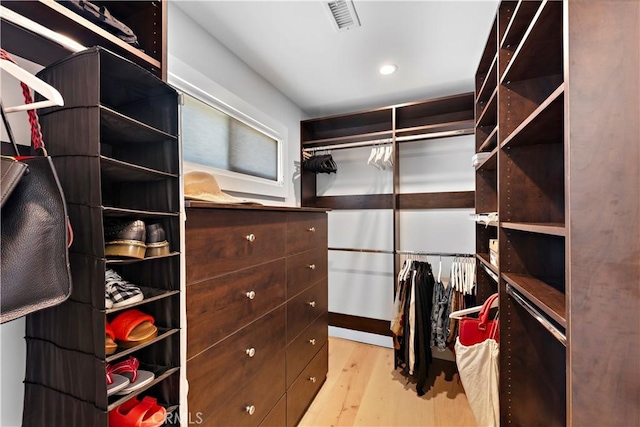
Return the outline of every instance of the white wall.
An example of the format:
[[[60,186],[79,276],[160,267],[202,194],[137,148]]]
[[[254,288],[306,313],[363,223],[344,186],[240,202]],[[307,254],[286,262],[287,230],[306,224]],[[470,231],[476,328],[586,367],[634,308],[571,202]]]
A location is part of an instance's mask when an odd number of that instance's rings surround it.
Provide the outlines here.
[[[329,311],[378,319],[390,320],[392,305],[394,277],[392,255],[330,251],[329,258]],[[474,151],[474,136],[464,136],[400,144],[400,193],[462,191],[473,191],[475,175],[470,161]],[[403,210],[400,215],[400,249],[409,251],[475,253],[475,224],[467,218],[474,209]],[[358,194],[380,194],[392,192],[392,171],[379,170],[367,164],[370,148],[333,150],[332,155],[338,166],[338,173],[329,175],[318,174],[318,194],[328,196]],[[347,210],[329,212],[329,247],[356,248],[389,250],[393,248],[392,210]],[[391,338],[337,328],[330,328],[330,335],[391,347]],[[452,259],[442,258],[442,279],[447,283]],[[430,261],[437,275],[440,258],[430,257]]]
[[[25,326],[25,318],[20,318],[0,326],[0,426],[5,427],[21,425],[23,404],[26,351],[26,346],[24,338]],[[5,108],[11,106],[24,104],[20,83],[10,75],[2,71],[0,78],[0,87]],[[26,112],[18,112],[7,115],[15,138],[19,144],[28,145],[30,140],[30,130]],[[14,57],[21,67],[33,73],[39,72],[42,66]],[[9,141],[3,126],[0,126],[2,130],[2,141]]]
[[[168,47],[169,58],[168,62],[169,82],[173,82],[171,74],[185,80],[216,98],[266,124],[271,124],[284,130],[286,139],[284,153],[284,158],[286,197],[282,199],[264,199],[267,204],[294,206],[299,205],[299,159],[300,123],[304,112],[262,77],[250,68],[233,53],[184,13],[174,2],[169,2]],[[219,184],[224,188],[224,176]]]

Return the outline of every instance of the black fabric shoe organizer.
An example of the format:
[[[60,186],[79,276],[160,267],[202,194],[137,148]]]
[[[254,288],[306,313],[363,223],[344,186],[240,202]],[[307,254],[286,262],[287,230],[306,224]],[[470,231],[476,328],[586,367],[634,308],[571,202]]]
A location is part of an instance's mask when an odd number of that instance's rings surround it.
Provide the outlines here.
[[[28,316],[26,329],[27,355],[23,426],[108,426],[108,412],[133,397],[152,396],[171,413],[179,410],[180,388],[180,212],[178,116],[178,93],[145,69],[100,47],[95,47],[72,55],[43,69],[37,76],[60,91],[65,101],[65,106],[48,108],[39,111],[43,135],[55,165],[66,196],[74,237],[70,258],[74,286],[72,296],[63,304]],[[103,226],[105,219],[113,217],[139,219],[163,225],[170,247],[169,255],[137,259],[130,258],[110,259],[105,258]],[[153,316],[159,335],[150,341],[129,349],[118,348],[113,355],[105,355],[105,324],[131,307]],[[106,396],[106,366],[134,355],[140,362],[140,368],[155,373],[154,381],[140,390],[124,396]],[[105,272],[108,267],[142,289],[146,299],[126,308],[105,309]]]

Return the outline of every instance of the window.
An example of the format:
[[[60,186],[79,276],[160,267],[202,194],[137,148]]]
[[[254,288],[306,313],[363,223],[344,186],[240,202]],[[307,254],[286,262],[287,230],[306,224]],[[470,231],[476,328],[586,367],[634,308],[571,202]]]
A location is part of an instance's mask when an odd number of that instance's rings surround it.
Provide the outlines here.
[[[278,181],[278,159],[279,141],[247,124],[189,95],[185,95],[182,118],[184,160],[188,162],[274,181]]]
[[[287,189],[284,184],[284,138],[287,134],[287,129],[283,126],[205,77],[196,74],[193,84],[169,72],[169,82],[177,89],[182,92],[183,102],[181,109],[181,135],[183,151],[183,171],[200,170],[212,173],[223,190],[244,194],[282,198],[286,197]],[[215,97],[210,93],[215,93],[225,100]]]

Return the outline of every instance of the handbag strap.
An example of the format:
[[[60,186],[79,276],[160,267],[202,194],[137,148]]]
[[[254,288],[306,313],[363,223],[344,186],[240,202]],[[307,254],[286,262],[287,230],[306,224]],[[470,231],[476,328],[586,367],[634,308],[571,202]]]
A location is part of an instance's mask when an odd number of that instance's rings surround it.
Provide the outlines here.
[[[498,293],[494,293],[486,300],[482,307],[478,317],[480,320],[480,324],[486,326],[488,322],[489,313],[491,309],[491,306],[496,299],[497,299],[499,295]]]
[[[45,157],[47,154],[43,139],[38,115],[35,109],[27,110],[27,112],[31,129],[31,146],[37,153],[40,149]],[[31,104],[33,101],[30,88],[21,80],[20,84],[22,88],[23,96],[26,104]],[[0,60],[7,60],[17,65],[17,63],[4,49],[0,49]],[[3,120],[4,118],[4,112],[3,114]]]

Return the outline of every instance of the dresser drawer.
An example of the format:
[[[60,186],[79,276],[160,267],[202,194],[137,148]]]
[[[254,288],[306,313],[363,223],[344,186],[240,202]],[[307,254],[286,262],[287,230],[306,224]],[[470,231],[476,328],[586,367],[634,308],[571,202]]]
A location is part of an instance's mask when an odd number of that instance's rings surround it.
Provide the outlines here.
[[[287,212],[287,254],[292,254],[306,251],[313,248],[320,247],[327,248],[327,214],[323,212],[322,213],[300,212]]]
[[[287,298],[291,298],[305,289],[327,276],[327,271],[328,257],[326,248],[320,248],[301,253],[287,258]]]
[[[186,358],[190,358],[234,332],[246,324],[260,317],[285,301],[285,258],[281,259],[237,272],[187,286],[186,294],[187,306],[187,338],[188,342]]]
[[[242,387],[239,393],[235,393],[230,399],[223,404],[219,404],[212,416],[208,418],[204,415],[206,426],[232,426],[236,427],[257,426],[263,421],[283,396],[285,392],[284,364],[285,360],[284,349],[271,357],[269,361],[263,365],[256,374],[249,378],[242,384],[237,383],[227,385],[227,392],[232,393],[240,387]],[[196,409],[189,403],[189,411]],[[207,394],[206,390],[201,393]]]
[[[286,222],[285,212],[213,209],[202,209],[192,208],[187,210],[187,216],[185,237],[186,253],[186,272],[187,284],[223,274],[285,256]]]
[[[327,281],[326,277],[312,287],[295,297],[287,303],[287,344],[292,341],[316,319],[322,314],[327,312],[328,298]]]
[[[287,365],[286,373],[287,387],[289,387],[327,341],[328,333],[328,313],[325,312],[318,318],[293,341],[287,348]]]
[[[280,400],[267,416],[260,424],[261,427],[282,427],[286,425],[286,396],[282,396]]]
[[[328,368],[328,344],[327,342],[310,363],[287,391],[287,426],[296,426],[302,417],[318,391],[325,381]]]
[[[273,375],[279,377],[273,380],[276,385],[279,380],[284,385],[280,388],[284,391],[285,365],[273,360],[276,355],[284,361],[285,355],[285,312],[284,305],[245,327],[236,333],[187,362],[187,375],[189,383],[188,403],[190,408],[203,413],[205,417],[219,411],[222,406],[228,406],[225,402],[238,393],[245,393],[244,389],[265,370],[274,370]],[[268,409],[262,415],[268,414]]]

